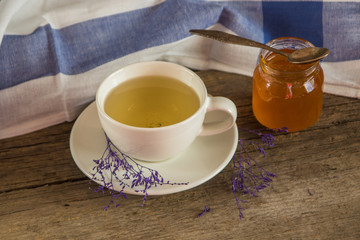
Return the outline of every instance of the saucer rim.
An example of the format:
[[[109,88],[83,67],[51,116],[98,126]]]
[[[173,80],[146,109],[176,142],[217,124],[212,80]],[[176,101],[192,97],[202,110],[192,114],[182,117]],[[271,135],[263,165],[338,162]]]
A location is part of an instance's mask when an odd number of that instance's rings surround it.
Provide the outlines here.
[[[230,129],[218,135],[223,134],[227,132],[230,132],[232,139],[233,137],[231,149],[227,151],[226,157],[224,155],[223,161],[219,161],[219,165],[211,171],[205,176],[187,183],[188,184],[176,184],[172,185],[171,184],[172,188],[162,188],[162,186],[170,186],[169,184],[157,185],[159,186],[149,188],[146,193],[147,195],[151,196],[160,195],[164,195],[176,193],[192,189],[208,181],[216,176],[226,167],[233,157],[236,151],[238,144],[238,131],[237,126],[235,123]],[[74,143],[74,138],[77,131],[82,127],[80,123],[83,121],[87,121],[84,118],[86,114],[91,114],[90,111],[92,110],[97,113],[95,102],[95,100],[84,109],[75,121],[71,130],[69,142],[71,155],[76,165],[91,181],[95,182],[100,185],[104,186],[102,182],[93,180],[88,168],[84,169],[80,164],[85,160],[76,159],[76,147]],[[153,166],[158,166],[168,161],[175,161],[181,159],[181,156],[164,161],[154,162],[145,162],[133,159],[138,164],[143,165],[150,164],[151,166],[150,168],[157,171],[156,167]],[[126,187],[121,191],[126,194],[144,196],[145,193],[141,191],[136,191],[134,189]],[[209,136],[199,136],[196,138],[201,138],[214,137],[214,135]],[[87,120],[90,121],[94,121],[98,124],[100,124],[100,120],[98,119],[96,120]],[[106,142],[105,133],[104,135],[103,141]],[[118,191],[116,187],[114,191]],[[96,115],[97,119],[99,117]]]

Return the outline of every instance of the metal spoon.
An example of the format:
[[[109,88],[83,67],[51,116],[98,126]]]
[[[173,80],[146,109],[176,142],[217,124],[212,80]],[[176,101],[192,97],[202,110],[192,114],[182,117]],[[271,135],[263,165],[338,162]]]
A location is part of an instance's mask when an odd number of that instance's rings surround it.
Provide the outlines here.
[[[268,50],[282,55],[288,58],[288,61],[294,63],[309,63],[320,60],[326,57],[330,52],[327,48],[314,47],[310,47],[297,50],[291,53],[289,53],[273,48],[261,43],[251,40],[234,35],[219,31],[213,30],[199,30],[195,29],[190,31],[190,33],[205,37],[214,39],[222,42],[240,45],[260,48]]]

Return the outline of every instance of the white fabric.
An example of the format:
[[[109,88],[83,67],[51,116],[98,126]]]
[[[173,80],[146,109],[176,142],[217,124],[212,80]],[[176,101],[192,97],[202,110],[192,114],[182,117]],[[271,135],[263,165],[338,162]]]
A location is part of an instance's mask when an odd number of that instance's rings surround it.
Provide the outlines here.
[[[62,72],[49,76],[41,76],[0,90],[0,139],[19,135],[30,132],[62,122],[74,120],[83,109],[94,99],[97,87],[104,78],[114,71],[128,64],[141,61],[160,60],[175,62],[190,68],[202,70],[213,69],[251,76],[255,67],[259,51],[258,49],[231,45],[195,36],[188,36],[181,39],[155,46],[148,47],[107,62],[84,72],[75,74],[66,74]],[[4,36],[27,35],[31,34],[41,26],[50,25],[52,29],[64,29],[79,23],[123,13],[160,5],[166,1],[154,0],[141,1],[91,0],[1,0],[0,5],[0,44]],[[347,61],[323,62],[322,66],[325,74],[324,92],[351,97],[360,98],[360,59]],[[211,24],[208,28],[234,33],[233,31],[218,22]],[[174,30],[182,25],[176,22]],[[0,45],[0,50],[5,49],[7,45]],[[195,1],[186,1],[190,6]],[[358,52],[359,46],[353,46]],[[135,44],[138,39],[133,39]],[[168,24],[172,24],[170,18]],[[119,38],[119,44],[123,43]],[[123,27],[120,23],[119,28]]]

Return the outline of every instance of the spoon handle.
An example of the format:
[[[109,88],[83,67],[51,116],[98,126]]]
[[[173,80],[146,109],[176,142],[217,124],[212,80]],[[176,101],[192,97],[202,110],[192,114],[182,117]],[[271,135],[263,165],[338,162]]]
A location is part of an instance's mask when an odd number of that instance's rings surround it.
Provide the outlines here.
[[[277,49],[273,48],[261,43],[235,35],[226,33],[224,32],[213,30],[202,30],[194,29],[189,31],[190,33],[209,38],[217,40],[222,42],[245,46],[254,47],[260,48],[272,51],[285,56],[289,56],[288,55],[287,53]]]

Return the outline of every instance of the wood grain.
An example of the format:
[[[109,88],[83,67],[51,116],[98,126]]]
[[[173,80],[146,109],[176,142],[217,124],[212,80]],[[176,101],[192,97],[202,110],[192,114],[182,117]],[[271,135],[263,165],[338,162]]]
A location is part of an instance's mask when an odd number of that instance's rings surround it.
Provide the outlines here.
[[[141,207],[142,197],[129,195],[127,199],[119,199],[120,206],[106,211],[101,210],[109,203],[109,195],[89,191],[89,181],[75,165],[69,150],[69,136],[73,123],[64,123],[22,136],[0,140],[0,239],[194,239],[360,239],[360,109],[360,100],[325,94],[323,112],[319,121],[313,126],[301,132],[278,135],[275,146],[266,150],[267,158],[262,157],[253,149],[251,153],[264,168],[277,175],[270,187],[262,190],[256,198],[246,195],[238,195],[240,199],[248,201],[242,205],[244,218],[239,220],[237,207],[231,188],[232,165],[230,164],[213,179],[191,190],[169,195],[148,197],[145,206]],[[238,110],[237,126],[241,129],[258,129],[262,128],[252,114],[251,101],[251,78],[217,71],[198,71],[207,86],[210,94],[226,96],[236,103]],[[240,137],[244,139],[255,138],[250,133],[239,130]],[[198,214],[203,211],[205,206],[210,207],[211,211],[198,218]],[[239,158],[239,150],[234,157]]]

